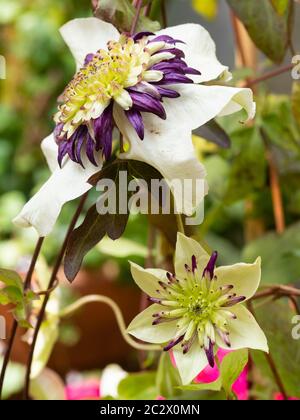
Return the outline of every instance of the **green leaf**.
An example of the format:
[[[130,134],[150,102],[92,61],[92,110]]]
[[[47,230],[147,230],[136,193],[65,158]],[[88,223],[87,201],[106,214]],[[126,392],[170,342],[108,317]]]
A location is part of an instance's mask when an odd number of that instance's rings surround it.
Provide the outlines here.
[[[257,127],[248,127],[231,135],[236,150],[232,150],[233,155],[230,174],[228,181],[228,187],[224,199],[226,204],[230,204],[236,201],[246,198],[257,190],[261,190],[265,184],[266,178],[266,163],[264,155],[265,151],[263,141],[260,132]]]
[[[232,395],[232,387],[243,371],[246,366],[248,362],[248,350],[243,349],[236,351],[232,352],[225,356],[222,362],[220,369],[220,375],[222,386],[228,398]]]
[[[31,328],[31,326],[27,319],[29,315],[32,301],[38,299],[38,296],[32,291],[27,291],[24,295],[23,287],[23,283],[21,278],[17,272],[10,270],[0,269],[0,281],[7,286],[0,289],[0,304],[5,305],[11,304],[15,306],[12,311],[14,317],[18,322],[21,327],[26,328]]]
[[[115,26],[122,32],[129,32],[132,26],[132,23],[136,13],[136,9],[129,0],[98,0],[98,4],[96,7],[95,15],[101,19],[111,23]],[[160,25],[159,23],[148,18],[141,14],[137,26],[137,32],[142,31],[149,31],[154,32],[160,30]]]
[[[241,259],[246,262],[253,262],[257,256],[262,256],[262,283],[285,284],[296,282],[300,277],[300,262],[299,258],[300,252],[300,223],[296,223],[296,224],[289,226],[281,236],[275,232],[270,232],[266,234],[258,239],[247,244],[243,251]]]
[[[148,372],[146,373],[142,373],[132,374],[128,376],[120,382],[118,389],[118,393],[119,399],[128,400],[154,400],[158,395],[156,384],[156,372]]]
[[[182,390],[189,391],[212,391],[217,392],[221,391],[222,387],[222,382],[220,377],[219,379],[213,382],[209,383],[206,383],[192,384],[178,387]]]
[[[299,385],[300,369],[300,348],[299,341],[292,338],[292,329],[295,325],[291,323],[295,315],[287,300],[274,301],[270,304],[255,308],[255,315],[257,320],[262,328],[266,333],[271,354],[279,374],[286,390],[289,396],[300,398],[300,389]],[[274,392],[280,392],[267,362],[264,354],[257,351],[251,352],[255,365],[259,368],[261,375],[260,380],[255,383],[255,387],[261,386],[268,387],[269,396],[267,395],[268,399],[273,399]]]
[[[162,396],[168,399],[172,398],[181,394],[179,389],[181,382],[178,370],[173,366],[169,352],[163,352],[161,355],[158,368],[156,380],[157,390],[159,396]]]
[[[269,58],[276,63],[280,63],[284,59],[290,39],[292,21],[291,17],[292,11],[292,2],[289,1],[290,7],[284,7],[284,4],[279,5],[279,1],[276,2],[277,7],[274,7],[275,3],[268,0],[227,0],[229,5],[245,26],[251,38],[257,47]]]
[[[23,283],[21,278],[17,272],[11,270],[1,269],[0,270],[0,282],[4,283],[7,286],[13,286],[21,290],[23,289]]]

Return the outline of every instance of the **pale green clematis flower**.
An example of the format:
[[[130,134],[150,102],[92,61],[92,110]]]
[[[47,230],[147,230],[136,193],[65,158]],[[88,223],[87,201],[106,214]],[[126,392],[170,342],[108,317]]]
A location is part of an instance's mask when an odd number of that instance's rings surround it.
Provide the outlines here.
[[[144,269],[135,264],[131,264],[132,275],[137,285],[146,293],[153,304],[137,316],[128,327],[128,332],[135,337],[146,342],[164,345],[165,352],[173,349],[175,359],[183,384],[188,384],[209,364],[214,367],[214,355],[217,348],[236,350],[244,348],[258,349],[268,353],[268,345],[265,335],[250,312],[241,303],[251,298],[255,293],[260,283],[261,275],[261,261],[259,257],[254,264],[241,263],[231,266],[215,267],[217,256],[216,251],[210,257],[205,250],[194,240],[178,233],[175,260],[175,276],[161,269]]]
[[[244,109],[251,120],[255,114],[255,106],[251,89],[229,87],[217,84],[231,77],[227,67],[221,64],[216,57],[216,47],[208,32],[201,25],[185,24],[164,29],[155,34],[125,41],[114,26],[95,18],[84,18],[70,21],[61,28],[61,34],[76,60],[77,73],[65,93],[65,103],[60,107],[56,117],[57,126],[54,132],[42,142],[42,148],[53,175],[25,206],[14,222],[21,227],[34,227],[41,237],[50,234],[64,204],[81,196],[90,189],[89,178],[101,170],[104,160],[103,151],[97,142],[95,126],[96,122],[101,135],[110,134],[106,152],[109,156],[112,137],[112,128],[117,127],[130,145],[129,150],[121,154],[120,158],[142,161],[156,168],[171,186],[173,180],[204,180],[206,175],[204,167],[197,159],[192,142],[191,132],[215,117],[228,115]],[[206,191],[202,189],[185,195],[183,204],[180,190],[175,197],[175,206],[179,209],[184,208],[184,213],[191,216],[202,200]],[[181,70],[189,75],[190,83],[179,83],[178,74],[162,73],[171,68],[185,66]],[[137,107],[136,88],[146,93],[138,105],[139,109],[129,121],[127,112],[133,112],[134,99]],[[153,105],[153,100],[162,118],[152,112],[144,112],[145,107]],[[156,93],[157,83],[167,83],[168,90],[162,89]],[[116,66],[112,57],[114,53],[121,64]],[[152,98],[147,106],[149,96],[157,94],[159,99]],[[58,164],[58,156],[65,158]],[[111,82],[118,79],[117,86]],[[70,142],[73,137],[74,148]],[[153,71],[153,67],[162,69]],[[79,106],[82,100],[85,106]],[[184,63],[179,57],[184,57]]]

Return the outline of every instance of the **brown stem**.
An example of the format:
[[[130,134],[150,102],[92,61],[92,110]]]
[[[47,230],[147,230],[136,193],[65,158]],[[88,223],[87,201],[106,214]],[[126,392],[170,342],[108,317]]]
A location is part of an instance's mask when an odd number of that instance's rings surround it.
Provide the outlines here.
[[[285,73],[293,69],[294,68],[294,64],[290,64],[281,68],[267,73],[255,79],[249,80],[245,83],[243,87],[251,87],[255,85],[273,78]]]
[[[280,391],[283,396],[284,400],[288,400],[288,395],[286,391],[283,383],[280,376],[273,358],[269,352],[269,354],[265,353],[265,356],[273,375],[277,385]]]
[[[143,0],[137,0],[135,4],[136,9],[136,13],[134,17],[130,33],[132,35],[134,35],[136,31],[137,27],[141,12],[143,4]]]
[[[145,7],[144,14],[147,18],[148,17],[150,16],[152,7],[152,1]]]
[[[297,299],[296,300],[295,296],[290,296],[289,298],[292,305],[294,309],[298,316],[299,314],[300,316],[300,309]]]
[[[8,345],[4,355],[3,364],[1,369],[0,380],[0,401],[2,398],[2,394],[4,382],[5,377],[13,346],[15,340],[18,327],[18,321],[14,320]],[[36,245],[34,253],[32,257],[31,263],[26,276],[24,283],[24,291],[30,290],[32,277],[36,264],[37,260],[41,250],[44,238],[39,238]]]
[[[74,229],[79,218],[88,195],[88,192],[82,196],[79,204],[77,209],[69,226],[66,236],[59,254],[56,261],[49,283],[48,288],[49,293],[46,294],[42,304],[34,331],[28,359],[27,366],[25,381],[24,394],[24,399],[29,400],[29,392],[31,369],[35,348],[39,331],[44,318],[45,313],[47,304],[49,300],[51,294],[51,290],[56,282],[58,272],[60,268],[67,246],[69,238]]]
[[[270,181],[272,198],[274,218],[275,219],[276,231],[278,234],[282,234],[285,230],[286,225],[285,220],[284,209],[281,190],[278,170],[271,151],[269,144],[269,140],[267,135],[262,128],[261,133],[265,143],[266,151],[266,155],[269,166]]]
[[[286,225],[285,223],[285,219],[283,205],[282,195],[280,186],[279,177],[278,171],[273,158],[271,150],[267,150],[267,158],[269,165],[270,178],[271,188],[273,207],[276,229],[277,233],[282,234],[285,230]]]
[[[271,353],[265,353],[265,356],[268,364],[271,370],[278,388],[283,396],[284,400],[288,400],[288,395],[285,389],[283,382],[277,369],[276,365],[272,356]],[[255,316],[255,312],[251,301],[248,301],[248,307],[252,314]]]
[[[300,297],[300,289],[294,288],[289,286],[281,285],[276,285],[256,293],[251,299],[251,301],[269,297],[274,296],[275,298],[282,297],[288,297],[292,296],[296,297]]]

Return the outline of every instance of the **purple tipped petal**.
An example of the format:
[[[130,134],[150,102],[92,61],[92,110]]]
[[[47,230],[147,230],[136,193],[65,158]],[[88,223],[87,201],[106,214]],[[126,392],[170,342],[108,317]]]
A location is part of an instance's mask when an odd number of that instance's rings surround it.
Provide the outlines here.
[[[244,296],[236,296],[238,297],[234,297],[230,298],[227,302],[222,305],[222,307],[231,307],[240,303],[246,300],[246,297]]]
[[[193,68],[189,67],[188,67],[186,68],[185,69],[185,74],[197,75],[201,75],[202,73],[199,71]]]
[[[148,299],[150,302],[160,304],[161,303],[161,299],[158,298],[148,297]]]
[[[226,346],[230,348],[231,347],[231,343],[229,338],[229,334],[224,332],[217,328],[217,331],[220,337],[225,344]]]
[[[204,349],[206,350],[205,351],[209,365],[213,368],[214,368],[215,364],[214,356],[213,345],[212,341],[210,339],[209,342],[209,347]]]
[[[203,276],[204,278],[207,274],[209,276],[211,280],[214,278],[214,273],[216,262],[218,255],[218,254],[215,250],[212,255],[206,267],[203,272]]]
[[[193,81],[184,75],[173,73],[175,74],[169,73],[171,74],[166,74],[162,80],[156,83],[156,85],[162,85],[179,84],[183,83],[184,84],[190,84],[194,83]]]
[[[181,95],[177,92],[171,89],[164,88],[159,86],[156,86],[159,93],[160,93],[161,97],[174,98],[174,99],[180,97]]]
[[[130,95],[133,101],[133,108],[141,112],[149,112],[154,114],[163,119],[166,119],[166,113],[164,108],[160,102],[156,99],[147,94],[143,94],[132,92],[134,93],[130,93]]]
[[[132,110],[126,111],[126,115],[131,124],[137,133],[140,139],[143,140],[144,138],[144,126],[143,119],[141,113],[133,108]]]
[[[170,350],[182,341],[184,337],[184,335],[183,335],[178,338],[174,340],[172,340],[166,347],[165,346],[163,350],[165,351],[169,351]]]
[[[161,99],[161,95],[159,93],[157,88],[151,84],[146,82],[142,82],[133,87],[128,88],[128,91],[129,93],[134,92],[141,93],[145,93],[155,98],[160,100]]]
[[[142,38],[155,35],[154,33],[147,31],[149,32],[145,31],[144,32],[140,32],[136,34],[133,36],[133,40],[136,42],[142,39]]]
[[[192,258],[192,272],[194,273],[196,271],[197,267],[197,263],[195,255],[193,255]]]
[[[170,53],[174,55],[175,55],[176,58],[185,58],[185,53],[181,50],[177,48],[171,48],[169,49],[164,49],[159,51],[158,53],[154,54],[154,56],[159,53]]]
[[[95,158],[94,153],[95,147],[95,143],[93,139],[89,133],[87,133],[86,140],[86,152],[87,156],[92,164],[95,166],[98,166],[96,161]]]
[[[94,130],[96,142],[96,150],[98,151],[102,149],[105,159],[108,160],[111,156],[112,148],[112,144],[113,128],[114,126],[112,110],[114,110],[111,103],[104,111],[101,116],[94,121]]]
[[[150,43],[157,42],[166,42],[170,44],[174,44],[179,43],[186,44],[183,41],[174,39],[170,36],[166,35],[161,35],[157,37],[156,37],[150,41]]]

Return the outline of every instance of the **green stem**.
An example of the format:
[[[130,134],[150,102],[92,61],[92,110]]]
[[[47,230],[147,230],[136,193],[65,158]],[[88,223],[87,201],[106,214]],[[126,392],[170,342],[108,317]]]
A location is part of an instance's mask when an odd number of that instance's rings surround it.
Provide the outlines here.
[[[103,303],[109,306],[113,311],[121,333],[125,341],[132,347],[138,350],[153,351],[161,351],[161,346],[150,345],[138,343],[129,336],[126,330],[126,325],[121,311],[118,305],[111,299],[105,296],[101,295],[90,295],[79,299],[79,300],[63,309],[60,313],[61,318],[67,317],[71,315],[80,309],[87,304],[94,303]]]

